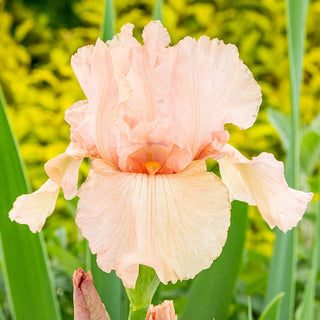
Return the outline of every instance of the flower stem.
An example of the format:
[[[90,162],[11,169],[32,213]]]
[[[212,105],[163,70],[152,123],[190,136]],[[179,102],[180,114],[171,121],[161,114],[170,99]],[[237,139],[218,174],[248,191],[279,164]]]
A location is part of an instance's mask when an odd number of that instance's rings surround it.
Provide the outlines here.
[[[131,289],[127,288],[126,289],[127,294],[130,301],[130,311],[128,320],[145,320],[146,318],[147,311],[152,300],[152,298],[160,282],[155,272],[152,268],[146,266],[140,265],[139,270],[139,275],[136,284],[135,289]]]

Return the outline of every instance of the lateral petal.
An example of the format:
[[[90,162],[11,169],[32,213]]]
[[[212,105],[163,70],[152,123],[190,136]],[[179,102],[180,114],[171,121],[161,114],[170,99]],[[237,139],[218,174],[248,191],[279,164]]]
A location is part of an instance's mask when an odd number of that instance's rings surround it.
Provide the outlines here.
[[[210,266],[213,260],[219,256],[226,239],[230,221],[230,203],[227,189],[218,177],[206,171],[205,161],[194,161],[184,170],[178,174],[155,175],[121,172],[102,160],[94,160],[87,180],[80,189],[76,222],[83,234],[89,241],[89,245],[93,253],[97,253],[97,263],[102,270],[109,272],[114,269],[127,287],[134,288],[138,273],[139,263],[154,268],[160,280],[165,283],[192,278],[200,271]]]
[[[13,221],[15,221],[21,224],[27,224],[32,232],[34,233],[41,230],[44,224],[47,217],[53,213],[59,192],[59,185],[49,178],[46,183],[42,185],[43,186],[32,194],[25,194],[18,197],[14,203],[13,207],[9,213],[9,218]]]
[[[232,198],[247,202],[252,205],[257,205],[260,212],[264,219],[272,229],[276,225],[281,231],[285,232],[293,228],[301,219],[307,208],[309,202],[313,198],[313,193],[308,193],[289,188],[284,176],[284,166],[282,162],[276,160],[272,154],[266,153],[261,153],[258,157],[254,157],[251,161],[246,158],[238,151],[229,145],[223,149],[226,153],[222,159],[218,160],[222,179],[229,189]]]
[[[83,159],[82,157],[76,156],[67,152],[61,154],[54,158],[48,161],[45,165],[45,170],[48,176],[63,189],[64,194],[65,198],[69,200],[76,196],[77,192],[78,182],[78,176],[79,168]]]

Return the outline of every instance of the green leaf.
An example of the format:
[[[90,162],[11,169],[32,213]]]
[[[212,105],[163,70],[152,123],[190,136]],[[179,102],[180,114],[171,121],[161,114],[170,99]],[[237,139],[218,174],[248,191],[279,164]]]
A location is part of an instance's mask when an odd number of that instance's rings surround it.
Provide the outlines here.
[[[279,312],[279,305],[284,295],[284,293],[280,293],[276,296],[275,296],[265,308],[258,320],[273,320],[278,318]],[[304,318],[307,319],[312,319],[310,318]]]
[[[301,166],[307,175],[311,175],[314,170],[319,162],[320,156],[320,136],[317,132],[313,131],[307,131],[303,136],[301,140]]]
[[[312,262],[312,266],[308,282],[306,287],[301,305],[299,312],[297,316],[297,320],[311,319],[315,319],[315,298],[317,277],[317,273],[320,266],[320,201],[318,201],[317,206],[316,215],[315,232],[315,237],[313,251]],[[320,190],[320,174],[318,177],[318,190]]]
[[[96,263],[96,256],[91,254],[88,248],[88,254],[87,269],[92,271],[94,282],[95,287],[111,318],[116,320],[117,319],[124,320],[128,319],[128,310],[129,304],[122,284],[120,279],[116,275],[114,271],[110,273],[106,273],[99,268]]]
[[[293,189],[298,187],[300,152],[299,123],[299,112],[300,90],[302,75],[302,66],[304,51],[304,44],[306,16],[308,5],[308,1],[304,0],[287,0],[287,14],[288,36],[291,94],[291,116],[290,145],[288,152],[288,166],[286,171],[286,175],[288,183]],[[269,302],[271,298],[281,292],[286,293],[280,306],[280,312],[276,319],[287,320],[293,319],[295,291],[296,265],[297,258],[296,245],[297,238],[295,229],[284,234],[276,229],[276,238],[274,252],[271,262],[267,292],[266,302]]]
[[[281,142],[283,147],[285,151],[288,151],[290,146],[290,117],[289,117],[285,114],[283,112],[277,111],[273,109],[267,109],[268,119],[271,124],[277,131],[280,137]]]
[[[22,165],[6,114],[4,97],[0,88],[0,148],[1,152],[0,161],[0,168],[2,168],[0,184],[0,239],[2,250],[2,260],[3,271],[7,294],[13,319],[23,320],[52,319],[60,319],[60,315],[54,291],[45,248],[41,233],[32,234],[26,225],[20,225],[9,220],[8,214],[16,197],[29,191]]]
[[[252,309],[251,298],[252,297],[248,296],[248,320],[253,320]]]
[[[282,303],[286,303],[283,316],[284,316],[285,312],[293,313],[294,291],[295,293],[294,287],[296,259],[296,234],[295,230],[288,231],[285,235],[281,230],[275,229],[276,239],[274,247],[274,252],[271,261],[268,282],[268,287],[266,301],[269,303],[274,296],[281,292],[285,291],[288,296],[284,298]],[[280,317],[274,319],[293,319],[286,317],[282,318]]]
[[[101,36],[103,41],[111,40],[113,38],[114,34],[114,19],[115,21],[114,14],[114,7],[113,0],[105,0],[104,17],[101,30]]]
[[[226,319],[228,311],[228,307],[232,296],[241,260],[245,237],[247,217],[247,204],[237,201],[233,201],[232,205],[231,224],[227,241],[219,258],[214,261],[210,269],[205,270],[198,274],[192,283],[186,308],[181,320],[192,320],[196,319],[207,320],[212,320],[213,316],[217,320]]]
[[[153,18],[154,20],[158,20],[162,22],[163,24],[163,11],[162,13],[163,5],[163,1],[161,0],[156,0],[156,1],[153,13]]]
[[[47,248],[50,256],[54,256],[57,260],[58,259],[62,269],[72,278],[74,271],[81,267],[83,268],[83,266],[79,265],[79,260],[75,257],[67,250],[63,248],[60,246],[47,243]]]

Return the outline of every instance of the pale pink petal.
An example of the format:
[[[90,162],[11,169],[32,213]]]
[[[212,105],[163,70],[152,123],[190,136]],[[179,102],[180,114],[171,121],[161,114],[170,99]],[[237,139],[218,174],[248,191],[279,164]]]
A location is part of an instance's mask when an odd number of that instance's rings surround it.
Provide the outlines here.
[[[77,53],[72,56],[71,60],[71,64],[74,71],[77,77],[81,87],[87,97],[93,97],[96,91],[95,84],[91,79],[92,75],[92,61],[94,48],[93,44],[88,46],[84,47],[78,49]]]
[[[74,308],[74,320],[111,320],[94,286],[92,275],[90,271],[87,272],[87,275],[80,267],[77,272],[75,270],[73,277],[73,284],[74,290],[73,294]]]
[[[224,150],[227,155],[218,161],[223,182],[226,184],[230,191],[231,197],[238,200],[245,201],[252,205],[256,204],[263,217],[272,229],[275,226],[285,232],[293,228],[300,220],[305,212],[309,202],[313,198],[313,193],[307,193],[289,188],[284,176],[284,166],[282,162],[276,160],[272,154],[264,153],[261,154],[250,161],[243,156],[234,148],[230,146],[226,146]]]
[[[214,160],[217,160],[221,158],[224,154],[222,150],[222,149],[226,144],[228,141],[230,136],[229,135],[228,131],[224,130],[223,131],[213,132],[212,131],[212,136],[209,143],[208,144],[204,144],[204,146],[199,148],[198,152],[195,157],[197,159],[206,159],[210,157]]]
[[[120,33],[115,35],[112,40],[107,41],[107,45],[109,46],[114,64],[119,72],[126,76],[131,66],[132,60],[132,54],[135,49],[136,48],[141,46],[139,42],[133,37],[133,31],[134,25],[128,23],[122,26]]]
[[[91,158],[100,157],[94,140],[95,139],[93,126],[94,126],[93,108],[90,108],[88,101],[78,101],[65,111],[65,121],[69,123],[71,127],[70,129],[71,133],[70,139],[75,146],[80,149],[83,157],[93,157]]]
[[[86,120],[87,131],[91,131],[93,127],[92,138],[100,156],[105,159],[113,161],[116,165],[117,157],[115,150],[117,141],[116,136],[118,118],[121,116],[118,111],[120,102],[119,87],[119,81],[124,78],[117,76],[113,62],[109,46],[101,40],[99,38],[94,47],[84,51],[80,49],[72,58],[71,63],[75,73],[88,99],[89,110],[85,111],[89,119]],[[123,85],[122,90],[126,87],[128,85]],[[122,91],[121,95],[126,95]]]
[[[175,113],[173,108],[170,104],[170,91],[171,89],[169,80],[173,71],[175,60],[175,52],[166,47],[170,42],[170,38],[166,29],[158,21],[149,23],[145,28],[143,34],[145,45],[142,47],[132,48],[130,57],[131,61],[131,66],[126,77],[131,89],[131,94],[126,102],[124,102],[121,108],[122,118],[118,125],[118,146],[116,151],[119,156],[119,167],[125,171],[130,171],[132,167],[131,160],[135,154],[143,149],[148,149],[148,145],[153,144],[163,144],[169,146],[165,153],[172,158],[164,161],[163,166],[166,167],[166,172],[176,172],[178,167],[179,172],[191,162],[192,156],[188,142],[177,126],[180,115]],[[177,164],[172,161],[173,157],[176,153],[180,155],[183,154],[182,163]],[[155,159],[159,156],[153,154]],[[188,162],[184,161],[188,157]],[[173,167],[169,167],[172,163]]]
[[[149,62],[151,65],[156,66],[157,64],[157,58],[160,50],[166,47],[170,44],[171,40],[166,28],[164,28],[160,21],[151,21],[144,29],[142,35],[144,42],[145,47]]]
[[[174,309],[173,301],[170,301],[166,300],[160,305],[155,306],[151,305],[149,307],[147,315],[146,320],[177,320],[177,316]]]
[[[48,161],[45,165],[45,170],[48,176],[63,189],[65,198],[67,199],[71,199],[76,196],[77,192],[78,182],[78,174],[79,168],[83,158],[72,154],[67,151],[65,153],[61,154],[54,158]]]
[[[71,129],[73,142],[81,142],[91,150],[95,148],[100,157],[125,171],[130,171],[136,164],[132,162],[133,155],[149,144],[168,144],[167,158],[163,165],[165,172],[178,172],[184,169],[191,160],[204,159],[210,156],[214,159],[221,157],[220,149],[227,141],[227,135],[223,135],[225,123],[233,123],[242,128],[250,127],[255,120],[261,100],[261,90],[248,69],[239,58],[237,48],[232,45],[226,45],[221,41],[202,37],[198,40],[188,37],[179,42],[175,47],[169,47],[170,39],[168,32],[158,20],[150,23],[143,30],[144,46],[140,45],[132,35],[133,25],[127,24],[121,29],[121,33],[106,43],[98,40],[95,46],[89,46],[78,51],[72,58],[72,66],[88,98],[88,105],[73,109],[83,111],[84,121],[76,120]]]
[[[190,37],[186,37],[173,48],[176,52],[176,61],[173,73],[170,77],[170,85],[171,89],[170,104],[174,110],[180,117],[177,125],[188,139],[196,160],[201,147],[208,144],[214,132],[223,131],[225,123],[233,123],[243,129],[251,126],[256,118],[261,100],[261,89],[248,69],[239,58],[238,50],[235,46],[230,44],[226,45],[217,39],[210,40],[206,37],[202,37],[197,41]]]
[[[50,179],[48,179],[46,183],[42,185],[42,187],[33,193],[19,196],[14,203],[13,207],[9,213],[9,216],[12,221],[15,221],[21,224],[27,224],[32,232],[34,233],[41,230],[44,224],[47,217],[51,215],[54,210],[58,195],[59,195],[59,186],[55,182]]]
[[[114,269],[127,287],[133,288],[138,275],[138,265],[142,264],[154,268],[162,283],[192,278],[202,270],[209,267],[214,259],[218,257],[226,240],[230,217],[230,203],[227,190],[218,177],[211,173],[206,172],[206,166],[204,161],[194,161],[183,171],[177,174],[155,175],[121,172],[117,170],[102,160],[93,160],[88,179],[82,186],[78,194],[80,198],[77,211],[76,222],[83,234],[88,240],[92,252],[97,254],[97,263],[102,270],[109,272]]]

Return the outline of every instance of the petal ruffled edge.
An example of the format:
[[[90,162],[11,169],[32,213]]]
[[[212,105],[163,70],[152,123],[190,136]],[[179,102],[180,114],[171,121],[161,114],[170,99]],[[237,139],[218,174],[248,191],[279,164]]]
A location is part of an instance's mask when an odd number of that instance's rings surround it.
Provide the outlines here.
[[[226,240],[230,221],[230,203],[227,189],[222,183],[220,179],[212,173],[206,171],[205,161],[194,161],[182,172],[175,174],[158,175],[152,176],[145,174],[120,172],[102,160],[94,160],[87,180],[80,189],[78,194],[79,198],[76,222],[85,238],[87,238],[92,252],[97,255],[97,262],[100,268],[106,272],[116,270],[117,275],[122,279],[126,287],[134,288],[138,273],[139,263],[154,268],[160,280],[165,283],[192,278],[202,270],[208,268],[219,255]]]
[[[313,197],[313,193],[307,193],[290,188],[287,183],[284,176],[284,166],[282,162],[276,160],[272,154],[266,153],[261,153],[258,157],[254,157],[251,161],[246,158],[238,151],[229,145],[224,148],[226,154],[222,159],[218,160],[222,179],[229,189],[231,196],[235,199],[247,202],[253,205],[257,205],[260,212],[264,219],[272,229],[275,225],[284,232],[286,232],[296,226],[301,219],[307,208],[308,204]]]
[[[48,179],[46,183],[42,185],[42,187],[33,193],[19,196],[14,203],[13,207],[9,213],[9,218],[13,221],[15,221],[21,224],[27,224],[32,232],[34,233],[41,230],[45,222],[46,218],[50,216],[53,213],[59,192],[60,186],[52,180]]]

